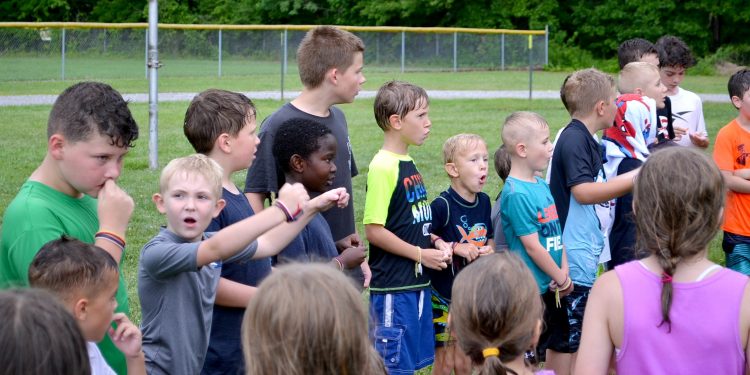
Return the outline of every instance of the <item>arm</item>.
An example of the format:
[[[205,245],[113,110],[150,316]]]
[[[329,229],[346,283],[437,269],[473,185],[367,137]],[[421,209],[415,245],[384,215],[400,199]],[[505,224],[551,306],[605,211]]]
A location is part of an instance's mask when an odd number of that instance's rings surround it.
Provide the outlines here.
[[[737,175],[732,171],[721,170],[721,173],[724,178],[728,189],[736,193],[750,194],[750,180],[747,180]],[[745,172],[739,172],[740,175]]]
[[[366,235],[369,242],[391,253],[414,261],[415,262],[419,261],[420,253],[416,246],[407,243],[379,224],[366,224],[365,229]],[[447,268],[447,258],[442,250],[432,249],[421,249],[421,258],[422,264],[427,267],[438,270]]]
[[[265,202],[269,197],[269,193],[255,193],[249,192],[244,194],[249,202],[254,212],[261,212],[265,207]]]
[[[581,204],[595,204],[607,201],[621,196],[633,190],[634,180],[641,168],[639,168],[624,174],[619,175],[603,183],[593,182],[587,182],[576,185],[571,188],[571,192],[575,199]]]
[[[554,261],[547,250],[541,245],[537,232],[531,234],[518,237],[520,238],[525,250],[534,263],[545,273],[551,277],[557,284],[562,285],[568,276]]]
[[[612,328],[610,318],[616,308],[622,309],[622,298],[617,277],[613,272],[607,272],[596,281],[593,287],[585,310],[581,342],[575,367],[575,374],[580,375],[597,374],[607,374],[614,349],[613,339],[610,333]],[[620,298],[619,307],[614,298]]]
[[[127,317],[124,313],[117,313],[113,315],[113,320],[117,325],[116,329],[109,327],[109,336],[114,344],[124,355],[126,359],[127,371],[128,375],[146,375],[145,362],[145,357],[142,348],[142,335],[140,331]]]
[[[110,179],[106,181],[97,198],[97,214],[100,224],[99,231],[103,231],[112,232],[124,240],[130,218],[132,214],[134,206],[133,199],[114,182],[115,181]],[[108,240],[101,238],[96,238],[94,244],[109,253],[119,265],[124,251],[116,244]]]
[[[217,288],[216,295],[215,304],[221,306],[228,307],[245,308],[258,288],[236,282],[222,277],[219,281]]]

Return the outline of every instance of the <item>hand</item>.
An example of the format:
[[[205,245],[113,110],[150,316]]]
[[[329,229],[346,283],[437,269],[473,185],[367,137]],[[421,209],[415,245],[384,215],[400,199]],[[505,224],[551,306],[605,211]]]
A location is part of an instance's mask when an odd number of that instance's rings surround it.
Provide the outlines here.
[[[452,243],[447,242],[442,239],[439,239],[435,241],[435,248],[439,250],[443,251],[448,260],[447,262],[450,263],[452,260],[453,251],[452,247]]]
[[[372,273],[368,262],[366,258],[365,261],[360,264],[364,278],[363,288],[368,288],[372,277]]]
[[[426,267],[437,270],[441,270],[447,268],[447,264],[450,257],[446,255],[444,251],[432,248],[426,249],[421,249],[421,258],[422,264]]]
[[[496,251],[490,246],[487,245],[479,247],[478,252],[479,250],[479,256],[490,255],[488,254],[492,254]]]
[[[333,207],[334,205],[342,208],[347,207],[350,196],[344,187],[340,188],[332,189],[309,200],[305,206],[305,210],[311,210],[315,212],[323,212]]]
[[[124,238],[134,207],[134,200],[111,179],[105,181],[103,188],[99,191],[97,205],[97,213],[99,220],[101,230],[112,231]]]
[[[708,147],[709,143],[708,137],[706,133],[701,132],[699,133],[690,133],[688,134],[692,143],[696,146],[699,147],[704,148]]]
[[[350,247],[354,247],[363,246],[361,239],[356,231],[355,233],[341,239],[336,242],[336,246],[339,253]]]
[[[549,284],[548,286],[550,290],[555,290],[559,289],[559,292],[561,297],[563,297],[569,295],[573,290],[574,289],[572,280],[570,281],[569,286],[565,289],[560,289],[562,287],[553,279],[552,279]],[[568,277],[566,273],[566,282],[569,278],[569,275]]]
[[[137,357],[141,355],[142,351],[142,335],[140,331],[127,317],[124,313],[115,313],[112,320],[116,323],[117,327],[114,329],[110,327],[108,333],[111,340],[118,349],[127,357]]]
[[[477,258],[480,254],[478,248],[472,244],[468,243],[460,243],[455,246],[453,253],[466,259],[470,262]]]
[[[351,269],[360,266],[366,259],[366,252],[364,247],[360,246],[361,247],[351,247],[344,250],[338,257],[345,269]]]
[[[309,200],[309,196],[303,185],[299,183],[291,184],[286,183],[281,188],[278,193],[277,199],[289,210],[292,215],[301,211]]]
[[[734,170],[733,172],[734,176],[735,176],[748,180],[750,179],[750,168],[746,169],[742,169]]]
[[[687,128],[678,126],[673,126],[673,129],[675,136],[672,140],[676,142],[681,140],[682,136],[686,135],[688,133]]]

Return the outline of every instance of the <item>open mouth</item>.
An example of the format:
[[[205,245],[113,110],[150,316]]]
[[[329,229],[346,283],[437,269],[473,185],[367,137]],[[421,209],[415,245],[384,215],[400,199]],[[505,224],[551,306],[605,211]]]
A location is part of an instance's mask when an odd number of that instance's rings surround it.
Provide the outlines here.
[[[193,218],[189,217],[182,220],[187,224],[195,224],[197,221]]]
[[[486,183],[487,176],[486,175],[482,175],[479,180],[480,184],[483,185]]]

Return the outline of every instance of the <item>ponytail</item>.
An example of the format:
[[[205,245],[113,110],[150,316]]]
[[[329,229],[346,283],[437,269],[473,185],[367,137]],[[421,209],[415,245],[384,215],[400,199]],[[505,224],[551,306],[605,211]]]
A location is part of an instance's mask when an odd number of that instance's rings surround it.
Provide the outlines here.
[[[506,375],[510,374],[514,375],[518,375],[515,371],[505,366],[501,358],[501,353],[499,349],[495,347],[490,347],[481,351],[484,359],[478,373],[480,375]]]

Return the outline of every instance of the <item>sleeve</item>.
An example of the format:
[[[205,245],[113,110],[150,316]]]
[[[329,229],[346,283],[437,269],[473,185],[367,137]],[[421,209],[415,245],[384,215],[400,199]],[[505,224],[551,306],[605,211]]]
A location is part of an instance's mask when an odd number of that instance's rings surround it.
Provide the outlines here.
[[[390,200],[396,186],[398,172],[397,167],[390,168],[384,163],[379,163],[376,154],[376,157],[370,165],[369,171],[367,175],[366,198],[364,211],[363,224],[376,224],[385,225],[387,218]]]
[[[492,209],[491,200],[488,195],[484,193],[480,193],[480,196],[483,200],[484,207],[483,208],[483,212],[486,214],[484,219],[485,223],[491,223],[487,227],[487,231],[486,238],[491,239],[489,238],[494,238],[495,229],[493,220],[492,215]],[[480,205],[482,202],[480,200]]]
[[[272,152],[272,149],[276,131],[278,127],[272,115],[265,121],[259,134],[260,141],[256,153],[256,158],[248,170],[246,177],[244,193],[264,193],[271,192],[275,193],[278,191],[277,168],[275,158]]]
[[[563,146],[559,154],[566,179],[565,184],[569,188],[582,183],[594,182],[599,171],[595,171],[590,159],[590,154],[585,140],[570,137]]]
[[[448,204],[445,198],[441,195],[440,195],[430,203],[432,215],[432,233],[439,236],[445,236],[445,229],[447,225],[449,212]]]
[[[716,137],[713,153],[713,158],[720,170],[727,171],[734,171],[734,156],[733,158],[731,135],[728,126],[720,130]]]
[[[708,135],[706,127],[705,120],[703,112],[702,102],[699,97],[697,97],[695,106],[696,110],[697,125],[696,132]]]
[[[503,220],[507,219],[512,229],[515,236],[519,237],[539,232],[540,226],[537,219],[538,212],[526,194],[514,193],[510,193],[502,203],[503,216]]]
[[[198,271],[197,262],[197,252],[200,242],[180,243],[171,242],[157,236],[145,245],[141,253],[140,261],[144,269],[148,274],[157,279],[163,279],[184,272]]]
[[[14,269],[16,274],[15,278],[19,285],[28,285],[28,271],[31,263],[41,248],[48,242],[58,238],[63,234],[62,229],[49,226],[43,227],[34,227],[33,230],[26,230],[19,234],[12,242],[8,249],[8,257],[11,265]],[[10,279],[14,278],[9,275],[5,279]],[[86,242],[87,239],[80,239]]]
[[[224,262],[229,263],[236,262],[244,260],[250,260],[256,254],[258,244],[256,240],[251,243],[246,247],[242,250],[234,255],[226,259]]]

